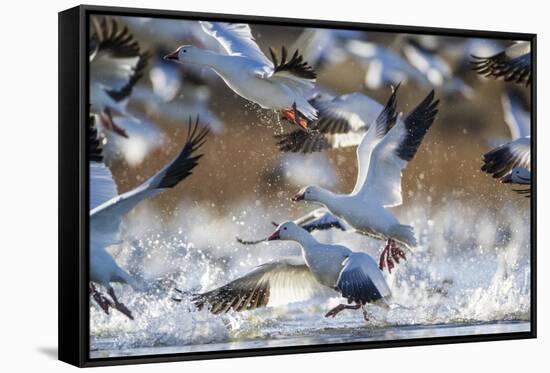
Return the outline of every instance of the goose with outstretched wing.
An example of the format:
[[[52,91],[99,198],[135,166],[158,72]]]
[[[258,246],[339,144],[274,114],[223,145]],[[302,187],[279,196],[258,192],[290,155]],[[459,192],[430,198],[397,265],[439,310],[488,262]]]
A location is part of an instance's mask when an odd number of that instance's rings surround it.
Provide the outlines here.
[[[405,259],[405,253],[400,246],[410,250],[418,244],[411,226],[401,224],[388,208],[401,205],[402,201],[401,180],[402,172],[415,155],[422,141],[435,119],[438,103],[432,90],[417,107],[400,122],[396,110],[397,88],[390,97],[384,109],[366,133],[357,149],[358,167],[358,174],[355,187],[350,194],[337,194],[318,186],[307,186],[293,197],[294,201],[309,201],[322,204],[332,213],[343,220],[358,232],[379,239],[386,239],[386,245],[380,256],[380,269],[387,268],[390,272],[394,265],[393,261],[399,262],[400,259]]]
[[[265,109],[272,109],[278,111],[287,119],[305,129],[310,121],[315,120],[317,116],[316,110],[308,101],[306,97],[314,86],[316,75],[314,71],[303,58],[297,49],[290,55],[284,46],[280,57],[273,49],[270,49],[271,60],[261,51],[253,36],[249,25],[215,22],[201,22],[204,31],[219,43],[224,53],[219,53],[189,45],[180,46],[173,52],[164,57],[169,60],[184,64],[188,63],[208,67],[214,70],[235,93]]]
[[[90,111],[98,115],[99,120],[96,124],[100,130],[108,130],[124,137],[128,136],[125,130],[113,120],[113,116],[126,114],[126,105],[134,87],[144,74],[150,57],[149,53],[143,50],[128,28],[119,21],[111,17],[103,17],[91,16],[90,21],[90,47],[89,51],[90,71]]]
[[[91,121],[90,140],[90,267],[91,295],[107,314],[111,306],[132,318],[130,310],[118,300],[111,283],[123,283],[131,286],[136,290],[143,290],[143,285],[136,279],[119,266],[106,249],[111,246],[121,243],[120,232],[123,217],[142,201],[151,198],[176,185],[190,175],[202,156],[195,154],[206,140],[208,130],[199,128],[198,118],[194,124],[189,121],[188,135],[184,145],[178,156],[145,182],[130,191],[119,195],[112,174],[102,159],[100,143],[97,137],[97,133]],[[104,296],[97,290],[93,284],[99,284],[105,288],[111,299]]]
[[[483,57],[472,55],[472,68],[479,74],[486,77],[491,77],[495,79],[502,79],[507,82],[514,82],[519,84],[523,84],[527,86],[531,84],[531,43],[527,41],[522,41],[511,45],[499,53],[487,57]]]
[[[237,312],[251,310],[271,305],[274,297],[280,302],[287,303],[310,299],[316,296],[341,296],[347,300],[347,304],[342,303],[327,312],[324,317],[334,317],[345,309],[362,309],[364,318],[368,320],[366,304],[373,303],[384,307],[388,306],[387,302],[391,296],[391,292],[382,273],[378,268],[376,263],[367,253],[355,252],[344,246],[319,242],[305,229],[293,222],[287,222],[280,225],[267,240],[291,240],[299,243],[301,247],[301,257],[281,259],[258,266],[250,272],[218,288],[193,295],[192,301],[198,309],[207,308],[211,313],[218,314],[233,311]]]
[[[509,128],[512,140],[496,147],[483,155],[482,159],[483,163],[481,170],[504,183],[512,183],[517,184],[530,185],[531,173],[531,162],[530,114],[520,95],[516,91],[507,90],[502,99],[505,121]]]

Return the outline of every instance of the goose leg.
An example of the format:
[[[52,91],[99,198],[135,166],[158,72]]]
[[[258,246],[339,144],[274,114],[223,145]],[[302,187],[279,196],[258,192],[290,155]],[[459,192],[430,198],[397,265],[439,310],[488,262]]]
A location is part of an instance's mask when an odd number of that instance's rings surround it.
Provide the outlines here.
[[[113,307],[125,315],[130,319],[132,320],[134,319],[131,313],[131,312],[123,303],[119,302],[116,296],[112,287],[108,287],[108,293],[111,297],[115,303]]]
[[[128,138],[128,136],[125,130],[116,124],[113,120],[111,112],[109,108],[107,108],[102,112],[100,114],[100,119],[102,124],[105,129],[113,132],[120,136],[125,137],[123,138]]]
[[[297,125],[303,129],[306,130],[308,129],[308,124],[306,118],[304,118],[297,110],[295,102],[290,109],[282,109],[281,112],[284,118]]]
[[[399,264],[400,259],[406,260],[405,252],[398,246],[394,240],[393,239],[390,245],[390,252],[392,257],[395,262]]]
[[[109,314],[109,308],[114,307],[114,305],[112,301],[107,298],[100,292],[97,289],[91,282],[89,285],[89,290],[91,295],[94,300],[107,315]]]
[[[369,321],[368,313],[367,310],[366,305],[361,305],[363,316],[365,320],[365,321]]]
[[[328,311],[325,315],[325,317],[332,317],[334,318],[337,314],[346,309],[351,309],[355,310],[360,308],[361,304],[350,305],[344,304],[339,304],[339,305]]]
[[[390,251],[392,246],[393,239],[388,239],[385,246],[380,255],[379,260],[379,268],[382,272],[386,266],[388,268],[388,272],[391,273],[391,271],[394,267],[394,264],[392,259],[390,255]]]

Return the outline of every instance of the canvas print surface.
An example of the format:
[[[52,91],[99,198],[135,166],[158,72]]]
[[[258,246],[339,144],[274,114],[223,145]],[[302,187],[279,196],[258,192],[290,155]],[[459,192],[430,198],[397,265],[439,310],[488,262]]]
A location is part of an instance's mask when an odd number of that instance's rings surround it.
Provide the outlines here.
[[[528,42],[352,30],[170,19],[92,15],[89,19],[89,104],[90,243],[89,274],[90,358],[94,358],[377,341],[529,331],[531,327],[530,216],[531,46]]]

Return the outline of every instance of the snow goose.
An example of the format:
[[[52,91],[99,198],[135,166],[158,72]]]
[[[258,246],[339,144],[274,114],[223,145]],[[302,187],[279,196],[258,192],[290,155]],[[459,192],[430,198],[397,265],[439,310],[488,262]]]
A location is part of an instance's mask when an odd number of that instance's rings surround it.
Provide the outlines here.
[[[368,88],[375,90],[388,85],[396,85],[401,82],[405,83],[412,81],[422,87],[429,87],[430,83],[423,73],[410,64],[396,52],[375,43],[356,40],[347,41],[345,48],[352,57],[367,68],[367,72],[365,78],[365,83]]]
[[[110,246],[120,243],[120,228],[124,215],[129,212],[139,203],[177,185],[181,181],[191,174],[201,156],[194,153],[204,144],[208,131],[198,129],[198,118],[194,125],[190,125],[186,143],[177,157],[153,176],[139,186],[118,196],[117,188],[111,173],[102,160],[100,145],[95,132],[91,130],[90,161],[90,281],[106,288],[111,300],[100,294],[92,283],[90,290],[93,298],[107,314],[110,306],[120,311],[132,319],[131,312],[118,299],[110,282],[126,283],[137,290],[143,290],[143,285],[119,266],[106,249]]]
[[[326,230],[334,228],[344,231],[346,230],[345,223],[332,214],[325,208],[319,208],[293,221],[296,224],[308,232],[312,232],[318,230]],[[244,245],[254,245],[259,243],[268,241],[268,237],[252,240],[245,240],[236,236],[238,242]],[[271,222],[274,226],[278,226],[279,224],[275,222]]]
[[[484,163],[481,170],[491,175],[495,178],[501,178],[509,174],[513,168],[520,167],[530,169],[530,136],[526,137],[522,137],[502,145],[483,155],[483,161]]]
[[[91,17],[90,21],[91,27],[91,35],[89,56],[90,64],[90,111],[99,114],[101,130],[106,129],[125,137],[127,136],[126,132],[115,123],[111,117],[115,114],[124,114],[127,100],[131,93],[133,88],[144,73],[149,57],[148,53],[141,50],[140,46],[126,27],[114,19],[109,17],[100,18]]]
[[[332,213],[346,222],[358,232],[375,238],[388,240],[380,256],[380,269],[387,267],[390,272],[394,265],[393,260],[405,259],[405,254],[400,245],[410,250],[417,242],[411,226],[401,224],[388,208],[402,204],[401,180],[402,171],[413,158],[428,130],[431,126],[437,113],[438,100],[434,101],[433,89],[425,98],[403,121],[397,121],[396,106],[396,91],[395,89],[381,113],[366,133],[357,149],[358,167],[358,175],[355,187],[350,194],[337,194],[318,186],[307,186],[293,197],[294,201],[309,201],[322,204]]]
[[[502,51],[494,55],[487,57],[483,57],[472,55],[472,67],[477,73],[486,77],[493,77],[496,79],[503,79],[508,82],[514,82],[520,84],[530,85],[531,81],[531,43],[527,41],[520,41],[508,47]]]
[[[530,197],[531,193],[531,172],[527,169],[523,167],[516,167],[518,168],[513,168],[511,172],[500,180],[503,183],[509,183],[518,185],[523,186],[528,186],[528,189],[512,189],[517,193],[525,195],[526,197]]]
[[[348,54],[344,48],[345,41],[351,39],[359,39],[365,35],[361,32],[348,30],[328,29],[310,28],[304,30],[292,45],[291,50],[299,50],[302,56],[313,68],[318,69],[344,62],[347,58]]]
[[[340,304],[327,312],[325,317],[334,317],[340,312],[346,309],[362,309],[364,318],[368,320],[366,304],[371,303],[387,306],[386,300],[392,295],[382,273],[378,268],[376,263],[367,253],[355,252],[344,246],[319,242],[308,232],[293,222],[287,222],[279,226],[268,240],[290,240],[300,243],[302,257],[284,259],[263,264],[242,277],[216,289],[196,295],[191,299],[198,309],[207,306],[210,312],[217,314],[233,311],[245,311],[267,306],[272,295],[281,289],[289,297],[307,299],[317,294],[340,295],[347,300],[347,304]]]
[[[483,155],[483,165],[481,170],[491,175],[495,178],[501,179],[511,173],[512,169],[516,167],[530,169],[530,113],[526,110],[521,98],[515,91],[507,90],[506,94],[503,95],[502,100],[505,121],[509,128],[513,140],[496,147],[487,153]]]
[[[207,83],[203,78],[203,74],[198,73],[195,69],[182,68],[157,56],[153,61],[152,66],[148,74],[152,89],[145,87],[137,87],[132,95],[132,101],[140,103],[144,108],[147,115],[177,126],[184,124],[189,115],[200,117],[203,122],[207,124],[212,132],[216,134],[223,132],[223,122],[211,111],[209,106],[211,91]]]
[[[370,124],[374,122],[383,109],[383,105],[365,94],[356,92],[321,100],[315,99],[311,100],[312,105],[318,110],[318,119],[310,125],[311,131],[296,130],[285,134],[275,135],[280,150],[284,152],[296,152],[309,153],[332,149],[354,146],[359,145]]]
[[[165,56],[166,59],[175,61],[183,64],[188,63],[211,67],[233,91],[242,97],[259,105],[265,109],[273,109],[278,111],[286,118],[305,129],[309,121],[316,119],[316,109],[310,105],[305,95],[313,88],[316,77],[314,70],[305,62],[297,50],[289,59],[287,51],[283,46],[280,60],[274,51],[270,48],[271,60],[266,57],[253,38],[249,25],[212,22],[201,22],[203,29],[220,43],[224,50],[224,54],[219,53],[189,45],[180,46],[173,52]]]
[[[461,79],[453,75],[453,71],[449,63],[437,53],[441,47],[431,50],[425,47],[414,38],[406,38],[402,48],[403,53],[408,62],[422,73],[423,73],[433,87],[440,87],[442,92],[447,95],[459,94],[463,97],[470,99],[474,96],[474,90]]]

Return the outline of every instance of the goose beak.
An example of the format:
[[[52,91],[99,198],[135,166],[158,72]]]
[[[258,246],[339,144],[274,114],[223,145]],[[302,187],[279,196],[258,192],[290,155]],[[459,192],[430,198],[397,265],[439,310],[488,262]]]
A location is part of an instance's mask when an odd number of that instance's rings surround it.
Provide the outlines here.
[[[299,192],[290,199],[294,202],[296,202],[304,200],[304,194],[303,192]]]
[[[178,60],[178,52],[177,50],[173,52],[168,54],[163,57],[166,60]]]
[[[511,173],[507,175],[501,179],[501,182],[504,183],[510,183],[512,182],[512,178]]]
[[[268,241],[276,240],[280,240],[280,237],[279,230],[277,230],[271,234],[268,238]]]

